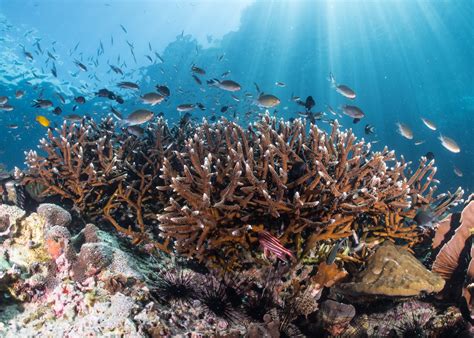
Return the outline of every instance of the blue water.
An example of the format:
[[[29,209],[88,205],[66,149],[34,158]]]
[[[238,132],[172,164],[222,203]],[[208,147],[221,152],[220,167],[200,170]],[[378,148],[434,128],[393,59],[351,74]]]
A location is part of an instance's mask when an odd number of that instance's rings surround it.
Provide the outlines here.
[[[192,114],[197,119],[214,114],[221,115],[247,123],[245,113],[250,110],[252,119],[261,111],[250,99],[245,100],[245,93],[257,94],[254,82],[265,92],[278,96],[282,101],[275,114],[286,119],[296,117],[301,108],[290,99],[293,94],[303,98],[312,95],[316,101],[315,111],[327,111],[328,104],[335,108],[350,101],[336,92],[327,79],[331,71],[339,82],[355,90],[357,97],[353,102],[365,112],[366,117],[356,125],[348,116],[338,117],[344,128],[353,128],[359,137],[378,142],[373,149],[380,149],[386,145],[416,164],[419,157],[430,151],[435,154],[441,191],[462,187],[470,193],[474,188],[474,156],[472,145],[474,126],[474,0],[440,1],[391,0],[377,1],[216,1],[12,1],[0,0],[0,96],[7,96],[15,109],[10,112],[0,111],[0,160],[8,169],[23,165],[23,151],[34,148],[47,130],[34,120],[37,115],[44,115],[54,123],[62,123],[62,118],[49,111],[32,108],[32,101],[41,95],[63,108],[62,115],[71,114],[75,96],[84,95],[88,102],[73,112],[98,117],[109,114],[112,101],[95,98],[93,93],[103,87],[121,94],[127,101],[123,105],[112,104],[126,115],[141,106],[138,95],[153,91],[156,84],[166,84],[172,91],[170,99],[152,110],[162,112],[171,123],[181,117],[176,109],[177,104],[201,102],[208,108],[204,113],[197,108]],[[206,85],[205,81],[227,71],[231,71],[227,78],[238,82],[243,88],[237,95],[242,101],[236,102],[229,93]],[[443,148],[438,138],[441,133],[456,140],[462,150],[455,154]],[[413,128],[414,140],[407,140],[397,133],[396,122],[402,122]],[[201,86],[192,78],[190,68],[194,64],[207,70]],[[119,90],[115,84],[125,80],[140,83],[140,92]],[[422,116],[435,122],[439,130],[431,131],[421,123]],[[57,79],[51,74],[52,60],[47,61],[47,50],[56,58]],[[364,126],[368,123],[375,127],[377,135],[364,135]],[[121,76],[110,71],[108,63],[120,66],[125,74]],[[88,72],[80,72],[74,63],[76,59],[88,66]],[[15,100],[15,92],[18,88],[27,91],[23,98]],[[27,61],[21,46],[33,54],[34,61]],[[59,92],[68,100],[63,106],[54,94]],[[221,106],[231,106],[228,113],[220,113]],[[459,178],[453,171],[455,166],[464,174]],[[135,60],[126,41],[133,45]],[[285,83],[285,87],[275,86],[276,80]],[[37,40],[44,54],[38,51]],[[8,128],[17,123],[18,129]],[[423,139],[425,144],[414,145]],[[160,62],[155,52],[165,61]]]

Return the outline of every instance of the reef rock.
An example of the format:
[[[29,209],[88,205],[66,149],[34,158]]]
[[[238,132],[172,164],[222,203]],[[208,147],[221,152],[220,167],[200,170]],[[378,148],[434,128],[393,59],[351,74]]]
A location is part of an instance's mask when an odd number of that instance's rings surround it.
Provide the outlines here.
[[[321,304],[321,309],[319,314],[321,317],[321,321],[325,330],[332,336],[338,336],[342,334],[346,329],[351,321],[354,317],[356,313],[354,306],[337,302],[329,299],[325,301]]]
[[[44,203],[45,204],[40,204],[38,208],[37,207],[37,212],[40,216],[44,218],[46,223],[46,228],[54,226],[63,226],[65,227],[71,223],[72,219],[70,213],[61,207],[54,204]]]
[[[25,211],[16,206],[12,205],[0,204],[0,218],[2,218],[8,216],[10,220],[10,224],[14,224],[17,220],[23,218],[25,214]]]
[[[416,296],[426,293],[437,293],[443,289],[445,282],[440,276],[427,270],[413,255],[406,250],[387,241],[376,250],[367,263],[367,267],[356,276],[352,282],[340,284],[337,290],[349,299],[361,300],[390,297],[409,297]]]

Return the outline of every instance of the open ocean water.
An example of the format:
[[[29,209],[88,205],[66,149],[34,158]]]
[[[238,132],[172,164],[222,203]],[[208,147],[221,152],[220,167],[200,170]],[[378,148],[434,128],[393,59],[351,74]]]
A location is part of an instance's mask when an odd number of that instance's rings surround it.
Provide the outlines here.
[[[0,96],[8,98],[0,107],[0,162],[5,170],[24,166],[24,151],[35,148],[47,128],[38,121],[38,116],[45,117],[52,127],[61,124],[66,115],[102,117],[110,113],[113,106],[125,116],[141,105],[140,95],[154,91],[157,84],[167,86],[171,92],[169,99],[151,108],[155,114],[162,113],[171,123],[184,117],[175,107],[183,103],[203,104],[190,112],[192,119],[226,116],[245,125],[266,110],[254,102],[262,92],[278,96],[280,104],[269,109],[270,113],[285,119],[306,117],[301,103],[310,95],[316,103],[311,112],[324,114],[318,125],[325,130],[329,128],[328,119],[337,118],[344,128],[352,128],[358,137],[373,141],[373,150],[382,149],[385,145],[416,164],[420,157],[430,153],[436,160],[441,191],[453,191],[461,185],[469,195],[474,189],[474,156],[472,144],[474,128],[474,1],[417,0],[352,1],[346,0],[308,1],[235,0],[227,1],[104,1],[100,0],[62,1],[0,1]],[[243,89],[233,94],[211,86],[205,82],[214,78],[235,80]],[[340,109],[344,104],[357,105],[366,115],[356,123]],[[337,83],[350,87],[357,95],[354,101],[340,94],[327,78],[331,72]],[[95,97],[100,88],[107,88],[123,98],[124,104]],[[439,139],[443,134],[456,142],[461,150],[455,154],[444,147]],[[139,91],[117,88],[120,81],[136,82],[140,87]],[[396,123],[402,123],[412,130],[412,140],[401,136]],[[34,100],[47,99],[53,102],[51,107],[34,108]],[[436,125],[436,130],[429,129],[420,118],[427,119]],[[203,68],[205,75],[194,72],[192,66]],[[82,96],[86,101],[83,105],[74,99]],[[328,106],[338,114],[333,117]]]

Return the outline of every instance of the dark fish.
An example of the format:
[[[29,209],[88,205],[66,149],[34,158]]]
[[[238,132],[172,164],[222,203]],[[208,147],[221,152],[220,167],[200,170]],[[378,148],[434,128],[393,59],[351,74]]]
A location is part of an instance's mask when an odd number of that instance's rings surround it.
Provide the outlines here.
[[[161,57],[159,53],[155,52],[155,56],[163,63],[164,63],[164,59]]]
[[[77,96],[79,97],[75,97],[74,100],[74,101],[79,104],[83,104],[87,101],[86,100],[83,96]]]
[[[224,106],[219,110],[223,113],[224,113],[228,110],[228,106]]]
[[[428,160],[429,161],[433,160],[434,158],[435,160],[435,156],[433,152],[430,151],[426,153],[425,156]]]
[[[47,56],[51,59],[56,61],[56,57],[52,55],[48,50],[47,52]]]
[[[123,33],[128,33],[126,28],[121,24],[120,25],[121,29],[125,32]]]
[[[80,70],[85,72],[87,71],[87,67],[84,64],[77,60],[75,60],[74,63],[75,63],[77,67],[79,67]]]
[[[53,113],[57,115],[59,115],[63,112],[62,111],[61,107],[58,106],[54,108]]]
[[[194,65],[193,65],[191,69],[192,71],[193,72],[201,75],[205,75],[206,73],[206,71],[205,70]]]
[[[158,92],[164,96],[170,96],[170,90],[167,86],[161,85],[157,85],[156,88]]]
[[[57,78],[57,70],[55,65],[54,62],[51,70],[52,75]]]
[[[206,109],[206,108],[202,103],[198,103],[196,104],[201,111],[205,111]]]
[[[78,109],[78,105],[74,105],[72,109],[72,111],[76,111]]]
[[[360,122],[361,119],[359,118],[354,118],[353,120],[353,124],[358,124],[356,123]]]
[[[375,127],[369,124],[366,124],[364,128],[364,131],[366,135],[374,134],[375,132]]]
[[[193,74],[192,76],[196,82],[200,85],[202,84],[202,82],[197,76]]]
[[[127,126],[127,132],[137,137],[142,137],[144,134],[145,130],[141,127],[137,125]]]
[[[122,75],[123,75],[123,71],[118,67],[113,65],[109,65],[112,70],[116,73]]]
[[[95,93],[96,96],[101,97],[105,97],[114,100],[116,97],[116,95],[112,92],[104,88]]]
[[[419,210],[415,216],[413,220],[417,223],[418,226],[425,227],[432,227],[433,225],[433,221],[435,220],[435,216],[432,212],[423,210]]]
[[[117,103],[122,104],[124,103],[124,99],[120,96],[118,95],[117,94],[115,99]]]

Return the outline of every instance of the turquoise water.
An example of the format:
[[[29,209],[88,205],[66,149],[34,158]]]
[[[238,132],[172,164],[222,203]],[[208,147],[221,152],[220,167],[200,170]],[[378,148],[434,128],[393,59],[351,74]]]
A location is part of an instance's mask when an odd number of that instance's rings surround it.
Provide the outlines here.
[[[7,96],[14,110],[0,112],[0,161],[9,169],[23,165],[25,150],[34,149],[47,130],[35,120],[37,115],[46,116],[53,125],[62,123],[64,116],[71,113],[96,117],[107,116],[112,105],[125,115],[143,106],[138,95],[153,91],[157,84],[167,85],[171,91],[170,99],[152,108],[155,113],[162,112],[169,121],[178,121],[182,115],[176,110],[177,104],[201,102],[207,110],[194,109],[191,113],[194,118],[222,116],[246,123],[265,111],[253,102],[258,95],[255,82],[261,91],[275,95],[282,101],[271,113],[286,119],[298,117],[303,108],[290,99],[297,95],[303,100],[310,95],[316,100],[313,112],[325,111],[331,119],[327,104],[335,109],[344,104],[355,104],[364,111],[365,117],[356,125],[349,116],[336,117],[345,128],[353,128],[358,136],[375,142],[372,148],[379,149],[386,145],[416,164],[419,157],[430,151],[435,155],[441,191],[461,186],[470,194],[474,188],[474,154],[471,146],[474,129],[474,2],[470,0],[446,1],[350,1],[338,0],[316,1],[86,1],[0,1],[0,96]],[[243,87],[235,95],[207,85],[206,81],[228,72],[226,78],[236,81]],[[353,89],[358,96],[352,101],[338,94],[327,79],[331,71],[337,82]],[[61,106],[62,114],[32,107],[33,100],[41,97],[53,101],[54,107]],[[102,87],[124,96],[125,104],[93,96]],[[458,153],[448,152],[438,139],[440,133],[454,139],[462,150]],[[408,140],[397,133],[396,122],[406,123],[413,131],[414,139]],[[140,85],[140,91],[123,90],[117,87],[119,81],[133,81]],[[203,82],[200,86],[192,76],[191,65],[204,68],[206,75],[195,74]],[[429,130],[421,121],[422,116],[437,124],[437,131]],[[87,102],[73,111],[76,96],[84,96]],[[368,124],[375,126],[375,135],[365,135],[364,128]],[[125,75],[113,73],[109,65],[119,66]],[[74,64],[75,59],[87,66],[84,73]],[[16,100],[15,93],[18,89],[26,91],[22,98]],[[67,101],[63,104],[55,93],[60,93]],[[463,173],[462,178],[454,173],[454,167]],[[24,51],[31,53],[33,60],[28,60]],[[327,128],[328,124],[320,121],[321,128]]]

